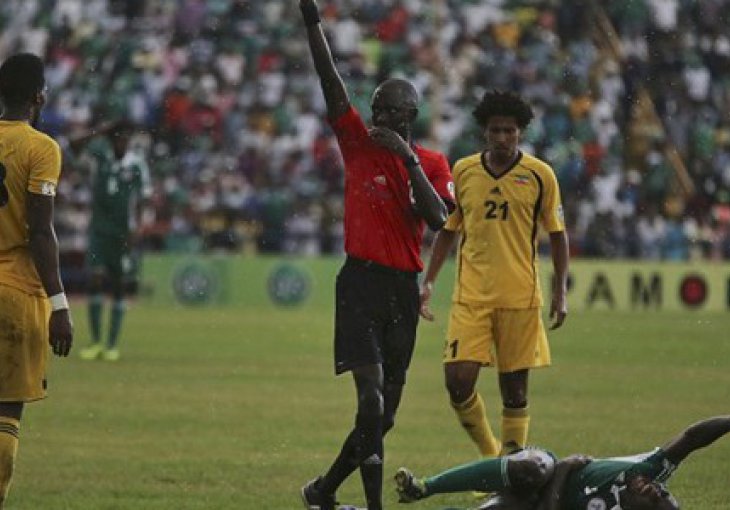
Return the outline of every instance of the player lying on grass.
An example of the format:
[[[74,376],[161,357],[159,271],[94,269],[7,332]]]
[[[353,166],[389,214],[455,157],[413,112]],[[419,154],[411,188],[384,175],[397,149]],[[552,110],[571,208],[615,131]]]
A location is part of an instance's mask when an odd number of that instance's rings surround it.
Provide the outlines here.
[[[437,494],[467,491],[484,491],[497,493],[479,508],[493,510],[678,510],[679,506],[664,484],[680,463],[691,453],[710,444],[730,431],[730,415],[710,418],[691,425],[662,447],[650,452],[632,456],[594,459],[581,455],[573,455],[557,461],[551,453],[537,449],[526,449],[511,455],[494,459],[487,459],[456,467],[430,477],[417,479],[407,468],[400,468],[395,476],[400,502],[409,503]]]

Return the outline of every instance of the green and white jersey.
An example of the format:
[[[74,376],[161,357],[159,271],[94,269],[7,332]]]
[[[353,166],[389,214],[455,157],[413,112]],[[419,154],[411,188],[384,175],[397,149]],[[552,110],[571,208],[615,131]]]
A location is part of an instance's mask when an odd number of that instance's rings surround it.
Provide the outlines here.
[[[661,448],[657,448],[651,452],[640,454],[634,456],[599,459],[594,460],[583,468],[571,474],[568,479],[564,492],[567,510],[621,510],[619,492],[625,488],[626,481],[636,475],[644,475],[656,482],[663,483],[669,478],[676,468],[666,457],[665,453]]]
[[[103,138],[99,138],[92,141],[86,149],[87,155],[91,157],[92,182],[92,214],[90,228],[92,233],[123,238],[137,227],[135,213],[139,200],[150,196],[152,191],[148,164],[141,155],[129,149],[121,159],[117,159],[110,142]]]

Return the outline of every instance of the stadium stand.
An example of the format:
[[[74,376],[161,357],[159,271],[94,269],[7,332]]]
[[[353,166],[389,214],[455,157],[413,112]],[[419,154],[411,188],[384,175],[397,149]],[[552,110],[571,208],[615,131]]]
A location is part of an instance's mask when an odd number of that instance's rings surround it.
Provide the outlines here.
[[[730,2],[726,0],[634,0],[630,2],[469,0],[319,0],[327,32],[355,104],[365,113],[374,84],[389,74],[411,78],[426,98],[417,133],[422,142],[447,152],[452,162],[480,146],[469,112],[485,88],[512,88],[530,99],[538,113],[523,142],[530,151],[552,163],[561,185],[574,255],[590,257],[626,257],[668,260],[730,259]],[[342,251],[342,168],[335,141],[323,118],[324,104],[312,71],[295,0],[6,0],[0,3],[0,57],[21,50],[41,54],[48,63],[49,100],[41,127],[64,144],[69,136],[107,120],[127,115],[144,130],[136,142],[151,160],[155,192],[145,214],[144,246],[152,250],[220,250],[314,254]],[[85,252],[89,180],[82,171],[68,166],[63,177],[58,204],[58,230],[66,260],[71,263]]]

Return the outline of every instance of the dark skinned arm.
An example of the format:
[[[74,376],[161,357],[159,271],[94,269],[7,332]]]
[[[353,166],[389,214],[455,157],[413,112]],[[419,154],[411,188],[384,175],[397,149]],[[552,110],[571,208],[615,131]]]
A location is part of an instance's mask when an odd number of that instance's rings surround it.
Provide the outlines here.
[[[307,26],[308,41],[316,72],[319,77],[327,108],[328,118],[337,119],[346,113],[350,107],[350,101],[343,81],[337,69],[320,23]],[[300,8],[313,5],[317,7],[316,0],[299,0]]]
[[[339,118],[347,112],[350,107],[350,102],[345,85],[337,69],[320,23],[307,25],[308,42],[316,71],[319,77],[327,108],[328,118],[333,119]],[[448,211],[446,206],[426,177],[420,164],[406,164],[409,175],[413,197],[414,207],[417,214],[422,217],[432,230],[439,230],[446,221]],[[373,141],[394,152],[402,158],[404,162],[418,160],[406,141],[393,131],[383,127],[371,129],[370,134]],[[300,9],[310,9],[317,6],[315,0],[300,0]]]
[[[427,320],[432,322],[435,318],[429,306],[433,290],[433,286],[440,271],[444,263],[455,244],[459,236],[458,232],[444,229],[441,229],[435,236],[429,261],[425,275],[421,284],[420,293],[420,315]]]
[[[696,450],[709,445],[730,431],[730,415],[710,418],[696,423],[690,426],[663,447],[667,457],[673,464],[677,465],[682,461],[690,454]]]
[[[409,174],[414,208],[417,214],[424,220],[431,230],[438,231],[442,228],[446,221],[448,216],[448,209],[442,198],[437,194],[433,186],[424,173],[420,163],[416,165],[407,161],[405,166]]]
[[[568,240],[566,231],[550,233],[550,237],[551,253],[553,264],[555,279],[552,293],[549,318],[553,321],[550,328],[552,330],[559,328],[563,323],[567,315],[567,298],[566,300],[569,257]]]
[[[58,244],[53,224],[53,216],[54,204],[53,197],[34,193],[27,193],[27,217],[29,232],[29,245],[31,256],[45,292],[49,297],[64,292],[60,276],[58,253]],[[49,342],[54,353],[59,356],[68,356],[73,340],[73,327],[69,310],[52,311],[49,321]]]
[[[110,121],[102,123],[97,127],[72,137],[69,140],[69,146],[74,153],[78,153],[95,137],[108,134],[118,125],[120,121]]]
[[[438,195],[425,174],[416,155],[408,144],[397,132],[382,126],[370,128],[369,132],[370,138],[376,143],[394,153],[402,159],[408,172],[412,196],[412,204],[415,211],[433,231],[439,231],[446,221],[448,214],[448,209],[442,198]]]

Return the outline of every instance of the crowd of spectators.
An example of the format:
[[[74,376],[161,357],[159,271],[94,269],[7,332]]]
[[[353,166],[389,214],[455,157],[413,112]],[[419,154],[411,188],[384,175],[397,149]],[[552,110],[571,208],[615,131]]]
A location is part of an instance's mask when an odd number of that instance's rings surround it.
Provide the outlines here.
[[[588,0],[319,0],[324,26],[354,104],[367,117],[373,87],[386,76],[402,76],[414,81],[424,100],[416,135],[423,144],[445,151],[452,162],[482,146],[469,113],[485,88],[513,89],[530,99],[537,116],[525,134],[524,148],[552,164],[561,185],[573,254],[594,257],[628,257],[673,260],[730,258],[730,0],[637,0],[599,3],[619,36],[621,54],[618,58],[598,46],[592,36],[596,16]],[[40,126],[63,144],[75,133],[125,115],[141,127],[136,146],[148,154],[155,193],[145,208],[143,237],[146,248],[161,250],[223,250],[312,254],[342,252],[342,161],[324,116],[323,99],[312,68],[296,0],[4,0],[0,4],[0,56],[22,50],[41,54],[47,62],[49,98]],[[83,253],[90,195],[89,176],[79,169],[67,167],[60,186],[57,227],[64,251]],[[633,112],[639,87],[648,89],[666,129],[653,128]],[[691,177],[695,192],[685,196],[678,188],[667,147],[676,148]]]

